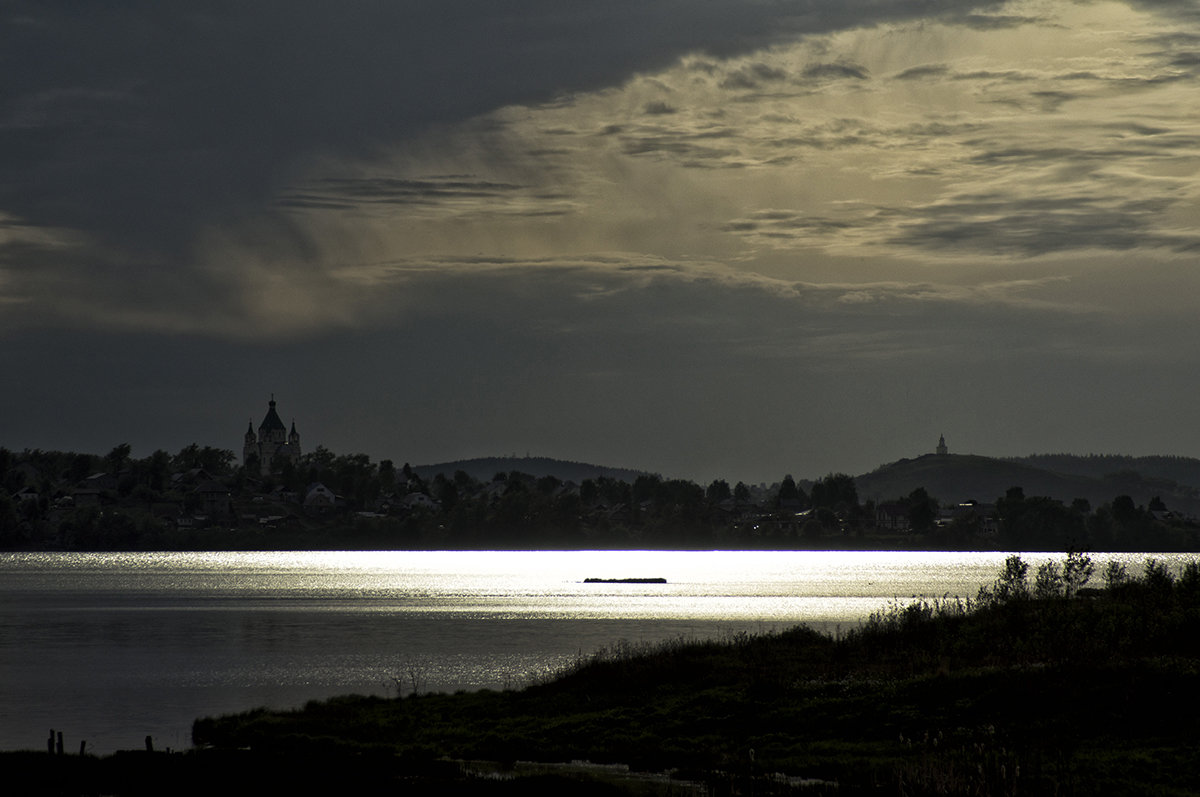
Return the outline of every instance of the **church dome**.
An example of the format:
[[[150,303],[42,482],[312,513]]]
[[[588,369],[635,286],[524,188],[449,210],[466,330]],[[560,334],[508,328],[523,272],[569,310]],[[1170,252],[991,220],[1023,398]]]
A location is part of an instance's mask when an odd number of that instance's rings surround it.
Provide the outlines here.
[[[272,398],[269,403],[269,408],[267,413],[259,428],[260,433],[267,432],[280,431],[287,432],[287,428],[280,418],[276,410],[276,401]]]

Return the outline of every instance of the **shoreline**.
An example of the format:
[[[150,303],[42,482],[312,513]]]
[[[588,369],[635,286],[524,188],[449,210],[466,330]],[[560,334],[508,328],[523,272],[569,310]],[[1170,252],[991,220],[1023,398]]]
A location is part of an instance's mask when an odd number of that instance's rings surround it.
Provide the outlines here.
[[[206,546],[117,548],[113,547],[81,548],[46,546],[26,546],[0,549],[0,553],[145,553],[288,552],[482,552],[495,551],[518,552],[623,551],[692,552],[714,551],[779,552],[872,552],[983,553],[1005,553],[1017,550],[1065,554],[1075,550],[1084,550],[1096,553],[1165,553],[1177,554],[1200,553],[1200,548],[1185,547],[1171,548],[1159,546],[1141,547],[1107,547],[1103,549],[1090,549],[1070,546],[1025,548],[1020,549],[998,545],[980,546],[944,546],[921,540],[839,539],[822,540],[819,544],[793,545],[649,545],[628,541],[622,543],[565,545],[493,544],[462,546],[292,545],[280,540],[274,541],[281,544],[236,546],[220,545]],[[262,543],[262,539],[247,541]]]

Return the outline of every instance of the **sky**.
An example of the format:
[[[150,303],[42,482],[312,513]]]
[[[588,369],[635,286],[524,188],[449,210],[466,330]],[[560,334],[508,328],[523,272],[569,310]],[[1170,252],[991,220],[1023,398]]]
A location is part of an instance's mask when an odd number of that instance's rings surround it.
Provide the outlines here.
[[[480,456],[543,456],[658,472],[667,477],[764,481],[866,471],[932,450],[943,433],[952,452],[1006,457],[1045,452],[1200,455],[1200,328],[1200,1],[969,0],[410,0],[405,2],[0,0],[0,447],[101,452],[129,442],[136,457],[197,443],[238,451],[249,421],[257,427],[273,394],[284,422],[296,421],[303,445],[421,465]]]

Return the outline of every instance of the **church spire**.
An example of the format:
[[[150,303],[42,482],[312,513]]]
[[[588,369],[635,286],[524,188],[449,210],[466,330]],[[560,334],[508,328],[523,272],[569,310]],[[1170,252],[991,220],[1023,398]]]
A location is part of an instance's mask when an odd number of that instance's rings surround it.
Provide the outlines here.
[[[300,435],[292,418],[290,431],[278,414],[275,396],[271,392],[267,412],[258,428],[256,436],[252,418],[246,436],[243,451],[244,462],[249,462],[256,459],[259,464],[261,474],[265,476],[278,467],[281,461],[289,461],[294,464],[300,460]]]
[[[280,432],[280,443],[287,432],[287,428],[285,427],[276,410],[276,403],[272,393],[272,397],[269,403],[268,411],[259,427],[260,436],[264,434],[269,435],[274,432]]]

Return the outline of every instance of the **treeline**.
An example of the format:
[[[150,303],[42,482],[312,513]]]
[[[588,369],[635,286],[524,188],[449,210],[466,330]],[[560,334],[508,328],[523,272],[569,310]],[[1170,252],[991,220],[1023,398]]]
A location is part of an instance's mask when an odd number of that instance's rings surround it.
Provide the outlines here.
[[[232,451],[193,444],[173,454],[160,450],[136,459],[124,443],[104,455],[0,449],[0,546],[110,549],[287,547],[470,548],[554,547],[901,548],[1036,550],[1198,550],[1200,527],[1193,519],[1177,515],[1159,498],[1139,506],[1126,494],[1093,508],[1087,500],[1062,501],[1044,496],[1026,496],[1019,486],[988,502],[944,502],[921,487],[887,502],[861,501],[853,477],[837,472],[811,482],[798,482],[789,474],[771,487],[716,479],[706,485],[644,473],[629,481],[602,475],[575,483],[549,475],[537,477],[510,469],[481,480],[462,470],[423,477],[411,467],[358,454],[339,455],[319,446],[296,462],[280,462],[269,477],[239,465]],[[334,500],[316,510],[306,499],[317,484],[325,487]]]
[[[1072,546],[1084,546],[1092,550],[1196,550],[1200,542],[1200,529],[1194,519],[1174,515],[1160,498],[1153,498],[1148,505],[1138,506],[1129,495],[1121,495],[1093,509],[1085,499],[1076,499],[1069,504],[1047,497],[1025,497],[1020,487],[1013,487],[996,503],[996,512],[1000,523],[998,538],[1008,550],[1036,550],[1049,541],[1055,551]]]
[[[1122,491],[1140,486],[1153,485],[1153,489],[1163,495],[1175,495],[1195,497],[1200,494],[1200,459],[1181,456],[1139,456],[1090,454],[1085,456],[1056,453],[1010,458],[1009,461],[1025,464],[1056,473],[1077,475],[1103,480]]]
[[[121,443],[103,456],[85,453],[25,449],[18,453],[0,446],[0,548],[44,546],[48,541],[74,548],[150,548],[162,534],[162,521],[149,510],[156,505],[167,505],[185,511],[196,504],[194,485],[178,480],[179,475],[201,470],[229,480],[238,475],[233,451],[192,444],[173,454],[161,449],[143,458],[131,458],[131,446]],[[76,507],[76,497],[85,493],[96,498],[96,506]]]

